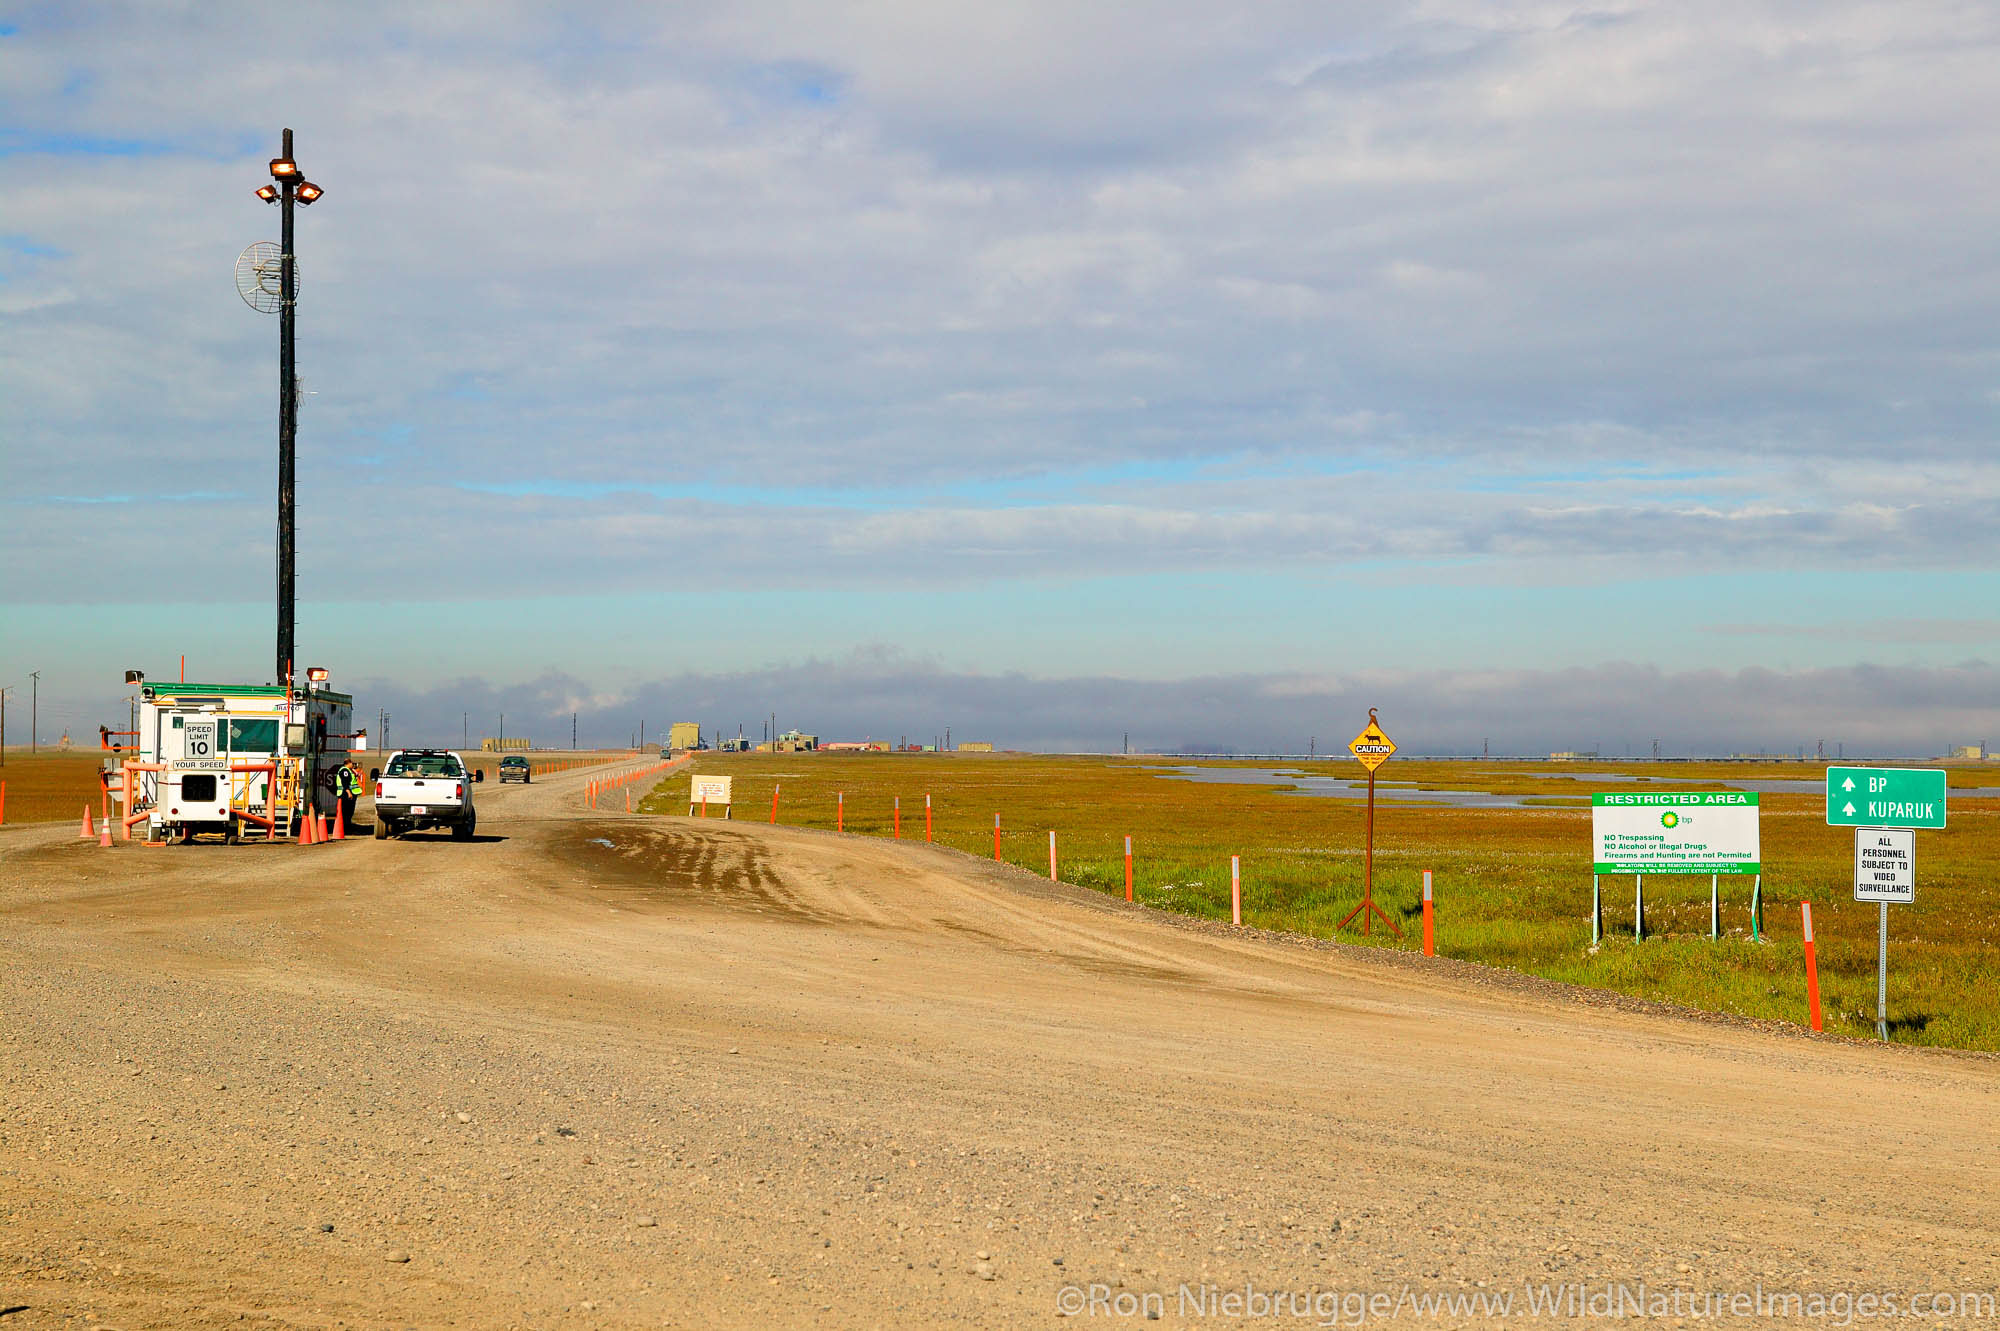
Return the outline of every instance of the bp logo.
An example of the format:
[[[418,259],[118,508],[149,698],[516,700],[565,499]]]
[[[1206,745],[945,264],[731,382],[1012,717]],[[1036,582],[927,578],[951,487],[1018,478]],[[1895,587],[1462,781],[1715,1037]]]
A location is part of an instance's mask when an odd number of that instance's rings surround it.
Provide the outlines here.
[[[1670,829],[1676,827],[1680,820],[1678,814],[1672,811],[1667,811],[1661,815],[1661,822],[1663,826]]]

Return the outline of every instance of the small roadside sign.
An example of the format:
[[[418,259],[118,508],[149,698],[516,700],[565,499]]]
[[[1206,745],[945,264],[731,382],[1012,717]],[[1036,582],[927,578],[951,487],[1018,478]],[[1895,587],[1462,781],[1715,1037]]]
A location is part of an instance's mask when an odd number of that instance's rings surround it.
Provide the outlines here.
[[[1372,774],[1396,752],[1396,747],[1381,729],[1371,713],[1371,719],[1366,727],[1348,746],[1353,756]]]
[[[1885,769],[1837,766],[1826,769],[1826,821],[1828,825],[1941,829],[1946,826],[1947,773],[1941,769]]]
[[[1858,901],[1909,904],[1914,902],[1914,831],[1906,828],[1878,827],[1856,828],[1854,879],[1854,898]]]
[[[1401,927],[1372,900],[1372,877],[1375,805],[1376,770],[1396,752],[1396,747],[1379,726],[1375,708],[1370,708],[1367,726],[1348,746],[1351,753],[1368,771],[1363,898],[1361,903],[1335,926],[1336,930],[1343,929],[1358,915],[1362,918],[1364,936],[1372,932],[1372,919],[1379,917],[1400,938]]]

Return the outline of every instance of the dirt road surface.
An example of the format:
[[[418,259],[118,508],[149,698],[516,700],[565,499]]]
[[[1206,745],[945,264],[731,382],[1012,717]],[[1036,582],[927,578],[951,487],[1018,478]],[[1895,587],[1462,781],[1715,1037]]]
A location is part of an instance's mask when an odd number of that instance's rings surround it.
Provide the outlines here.
[[[0,1331],[53,1327],[1015,1327],[1296,1325],[1364,1323],[1361,1304],[1298,1305],[1313,1293],[1515,1296],[1514,1314],[1396,1310],[1404,1325],[1527,1324],[1524,1286],[1645,1282],[1658,1291],[1989,1291],[2000,1284],[2000,1066],[1993,1059],[1837,1043],[1590,1002],[1358,954],[1174,922],[949,851],[760,825],[583,812],[574,774],[520,788],[482,787],[479,841],[436,835],[318,847],[97,848],[61,826],[0,831]],[[1228,1317],[1223,1297],[1246,1289],[1292,1294],[1284,1317]]]

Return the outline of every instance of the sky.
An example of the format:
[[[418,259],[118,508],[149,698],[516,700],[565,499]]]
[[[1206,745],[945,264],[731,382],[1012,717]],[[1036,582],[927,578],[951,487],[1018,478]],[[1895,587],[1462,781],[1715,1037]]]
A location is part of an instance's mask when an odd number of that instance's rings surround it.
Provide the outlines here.
[[[766,717],[834,737],[943,735],[1024,747],[1297,750],[1352,736],[1375,705],[1398,741],[1428,752],[1856,750],[1916,754],[2000,737],[2000,462],[2000,11],[1988,4],[1046,3],[339,4],[126,5],[0,4],[0,686],[39,681],[44,736],[123,715],[122,672],[263,681],[272,661],[277,322],[237,298],[236,255],[277,233],[277,212],[253,198],[286,125],[323,200],[299,214],[299,650],[417,741],[495,731],[607,744],[678,719],[759,737]]]

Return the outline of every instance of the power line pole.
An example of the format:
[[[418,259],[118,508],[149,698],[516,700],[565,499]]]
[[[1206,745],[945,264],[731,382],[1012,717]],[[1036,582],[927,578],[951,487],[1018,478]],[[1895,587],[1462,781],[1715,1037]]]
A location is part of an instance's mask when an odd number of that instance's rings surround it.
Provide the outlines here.
[[[257,191],[257,195],[281,208],[279,418],[276,681],[289,685],[294,673],[296,553],[295,514],[296,436],[299,391],[295,368],[295,326],[298,289],[294,241],[294,205],[311,205],[324,191],[304,178],[293,156],[293,130],[283,129],[281,155],[269,162],[272,181]]]
[[[0,687],[0,767],[5,767],[5,705],[6,693],[12,690],[14,686]]]
[[[38,738],[38,691],[39,671],[31,672],[31,757],[37,752]]]
[[[577,714],[573,710],[572,717],[572,750],[577,749]]]
[[[462,711],[462,749],[469,749],[469,712]]]

